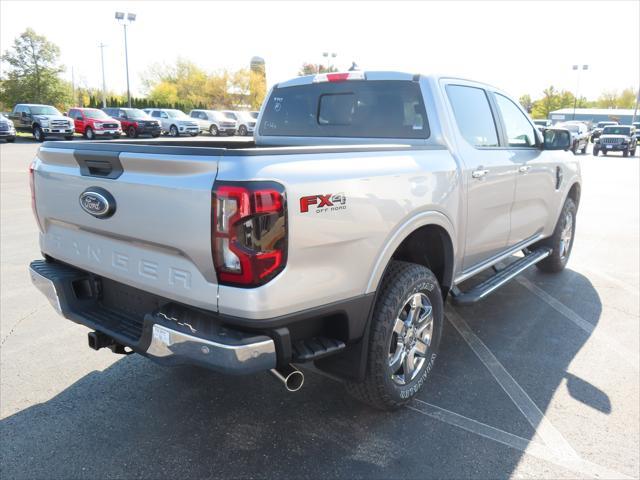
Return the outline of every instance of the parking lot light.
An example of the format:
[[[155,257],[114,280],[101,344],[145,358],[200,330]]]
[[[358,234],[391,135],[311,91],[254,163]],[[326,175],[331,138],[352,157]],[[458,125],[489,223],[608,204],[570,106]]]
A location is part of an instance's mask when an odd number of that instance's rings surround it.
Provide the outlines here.
[[[589,66],[589,65],[585,64],[581,65],[575,65],[575,63],[572,67],[573,70],[577,72],[577,76],[576,93],[575,92],[573,111],[572,120],[575,120],[575,115],[577,103],[577,101],[579,93],[579,88],[580,70],[588,70]]]
[[[116,12],[115,17],[118,22],[122,23],[124,30],[125,54],[126,77],[127,85],[127,89],[128,107],[132,108],[130,91],[129,74],[128,57],[127,34],[127,26],[136,20],[136,14],[132,13],[127,13],[125,22],[125,12]]]

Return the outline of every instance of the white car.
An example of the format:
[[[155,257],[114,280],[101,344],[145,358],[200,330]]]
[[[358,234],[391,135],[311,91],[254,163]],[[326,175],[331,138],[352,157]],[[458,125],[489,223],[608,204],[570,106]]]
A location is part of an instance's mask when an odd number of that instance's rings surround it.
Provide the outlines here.
[[[238,111],[223,111],[224,114],[233,119],[237,122],[237,134],[240,136],[252,135],[254,132],[257,119],[257,114],[254,118],[253,114],[258,112]]]
[[[145,109],[144,111],[150,115],[150,116],[159,120],[163,133],[166,133],[173,137],[177,137],[181,135],[186,135],[197,136],[200,132],[200,128],[199,124],[180,110],[174,109]]]
[[[209,132],[212,136],[216,136],[225,134],[230,136],[236,134],[237,122],[220,111],[196,109],[198,110],[191,110],[189,114],[190,117],[199,124],[201,132]]]

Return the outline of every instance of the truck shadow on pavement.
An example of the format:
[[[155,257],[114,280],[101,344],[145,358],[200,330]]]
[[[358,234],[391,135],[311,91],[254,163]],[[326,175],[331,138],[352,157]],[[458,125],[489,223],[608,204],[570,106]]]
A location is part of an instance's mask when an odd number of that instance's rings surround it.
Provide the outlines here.
[[[379,412],[350,399],[340,384],[309,370],[303,390],[290,395],[268,373],[247,377],[227,377],[199,369],[159,367],[138,355],[120,359],[103,371],[93,371],[47,401],[0,420],[1,468],[4,478],[166,478],[170,477],[351,478],[493,478],[510,476],[524,453],[406,408],[393,413]],[[606,394],[565,370],[590,336],[514,281],[479,305],[455,310],[529,395],[543,413],[564,379],[571,395],[601,412],[609,413],[613,408]],[[420,400],[530,440],[536,432],[451,324],[446,327],[435,372]],[[581,316],[595,326],[602,310],[599,296],[587,278],[569,270],[552,277],[533,272],[526,276],[539,287],[559,297],[565,296],[582,305]]]

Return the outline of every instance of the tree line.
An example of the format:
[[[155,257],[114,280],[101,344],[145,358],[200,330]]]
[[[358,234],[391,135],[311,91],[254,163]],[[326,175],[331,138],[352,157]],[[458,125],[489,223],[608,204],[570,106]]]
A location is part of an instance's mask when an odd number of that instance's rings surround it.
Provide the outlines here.
[[[575,106],[578,108],[616,108],[631,109],[635,107],[636,103],[636,92],[631,88],[626,88],[620,92],[613,90],[605,91],[596,100],[590,101],[583,97],[576,98],[574,94],[566,90],[558,90],[552,85],[543,90],[541,97],[534,101],[529,94],[522,95],[519,99],[520,103],[525,110],[530,113],[533,118],[548,118],[550,112],[563,108],[571,108]]]
[[[143,73],[142,78],[145,96],[132,98],[132,106],[138,108],[150,108],[157,107],[174,108],[187,111],[191,109],[258,109],[266,96],[266,78],[263,70],[242,69],[237,71],[227,71],[207,72],[188,60],[178,59],[175,65],[156,64]],[[8,110],[18,103],[39,103],[53,105],[63,111],[74,106],[102,108],[102,93],[100,89],[72,85],[61,77],[66,68],[60,64],[60,48],[45,38],[29,28],[14,40],[12,47],[5,51],[0,58],[9,68],[0,75],[0,109]],[[107,106],[120,107],[129,104],[126,95],[107,92]]]

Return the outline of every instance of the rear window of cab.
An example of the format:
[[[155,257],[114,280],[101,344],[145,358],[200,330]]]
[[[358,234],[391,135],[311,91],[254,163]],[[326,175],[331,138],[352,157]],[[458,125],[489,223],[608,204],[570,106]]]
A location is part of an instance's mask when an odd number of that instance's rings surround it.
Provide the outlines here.
[[[419,83],[411,81],[381,81],[351,80],[340,82],[326,82],[280,88],[274,88],[265,108],[260,127],[260,135],[267,136],[342,137],[428,139],[430,132]]]

